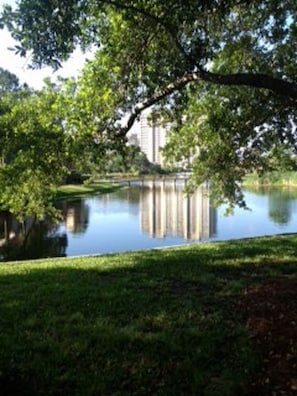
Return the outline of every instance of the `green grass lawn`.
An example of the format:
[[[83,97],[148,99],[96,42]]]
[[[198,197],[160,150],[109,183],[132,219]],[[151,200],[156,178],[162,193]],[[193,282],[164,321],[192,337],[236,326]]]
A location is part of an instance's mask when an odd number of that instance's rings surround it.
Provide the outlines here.
[[[106,193],[113,192],[122,187],[120,184],[102,181],[103,182],[94,182],[86,185],[82,184],[69,184],[60,186],[58,190],[57,197],[59,199],[64,199],[69,197],[73,198],[74,197],[86,195],[95,194]]]
[[[194,395],[219,396],[244,395],[245,386],[252,372],[256,370],[261,362],[251,334],[235,306],[247,286],[273,279],[281,274],[297,273],[296,236],[285,236],[199,245],[195,246],[86,258],[38,260],[34,262],[0,264],[0,390],[4,396],[64,395],[80,396],[119,395]]]

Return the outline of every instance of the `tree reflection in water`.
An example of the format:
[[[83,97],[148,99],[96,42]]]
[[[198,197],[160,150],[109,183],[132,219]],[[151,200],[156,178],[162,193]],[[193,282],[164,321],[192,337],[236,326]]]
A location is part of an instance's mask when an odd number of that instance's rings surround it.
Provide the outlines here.
[[[60,234],[57,233],[57,225],[53,224],[49,219],[42,221],[38,221],[33,218],[28,218],[22,223],[16,220],[14,216],[8,212],[0,212],[0,261],[18,260],[27,259],[32,259],[48,257],[61,257],[66,256],[66,250],[68,243],[66,233]]]
[[[282,188],[274,187],[263,187],[265,186],[257,188],[248,188],[247,190],[257,195],[268,196],[268,215],[271,220],[275,224],[282,226],[287,225],[291,221],[292,215],[296,209],[297,189],[291,189],[286,187]]]
[[[48,218],[42,221],[38,221],[33,218],[28,218],[22,223],[16,220],[14,216],[8,212],[0,212],[0,261],[31,259],[50,257],[65,257],[68,244],[67,232],[58,231],[60,225],[52,221]],[[61,211],[62,218],[68,232],[75,234],[82,234],[86,232],[89,222],[89,208],[83,199],[78,199],[73,201],[62,201],[57,203],[57,209]]]
[[[269,196],[269,216],[276,224],[281,225],[285,225],[289,223],[291,219],[293,211],[295,207],[296,194],[293,194],[292,191],[285,189],[271,189]]]

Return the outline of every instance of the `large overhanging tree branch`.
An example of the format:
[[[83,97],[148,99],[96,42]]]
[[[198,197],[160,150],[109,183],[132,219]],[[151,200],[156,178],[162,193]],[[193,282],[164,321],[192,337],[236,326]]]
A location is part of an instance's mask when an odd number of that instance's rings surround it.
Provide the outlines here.
[[[155,93],[149,98],[142,103],[137,105],[131,113],[125,126],[120,128],[117,135],[122,137],[126,135],[132,127],[139,116],[144,110],[158,103],[162,100],[176,91],[180,91],[190,83],[203,81],[205,82],[209,82],[220,85],[233,86],[248,86],[256,88],[263,88],[283,96],[288,97],[294,100],[297,100],[297,85],[284,80],[274,78],[270,76],[262,74],[255,74],[241,73],[226,75],[224,75],[208,72],[201,71],[196,73],[186,73],[183,77],[168,85],[159,91]]]
[[[296,101],[297,99],[297,84],[286,80],[273,77],[267,74],[261,73],[245,73],[223,74],[214,73],[200,70],[199,75],[200,79],[206,82],[209,82],[220,85],[235,86],[248,86],[254,88],[261,88],[266,89],[275,93],[275,94],[285,96],[292,99]]]
[[[186,70],[191,71],[200,80],[221,85],[247,86],[258,88],[268,89],[278,95],[284,95],[295,100],[297,96],[297,85],[293,78],[279,78],[271,73],[263,72],[240,72],[240,64],[236,73],[211,73],[201,64],[213,59],[205,57],[205,47],[214,45],[215,40],[226,40],[226,26],[229,17],[238,18],[239,24],[243,19],[240,14],[255,15],[250,27],[242,25],[242,32],[246,29],[251,28],[251,35],[263,33],[259,24],[262,23],[266,35],[274,36],[274,30],[267,27],[274,17],[275,26],[278,22],[277,17],[272,12],[278,13],[284,8],[288,22],[280,14],[279,19],[284,24],[282,35],[288,27],[289,20],[294,18],[294,2],[288,0],[277,5],[277,1],[251,1],[248,5],[236,0],[222,1],[212,5],[201,1],[187,2],[179,5],[172,1],[162,3],[158,1],[151,5],[146,5],[139,1],[101,0],[89,5],[88,2],[72,1],[65,7],[55,0],[46,1],[40,0],[32,0],[27,2],[20,1],[19,10],[14,12],[8,7],[1,17],[21,44],[16,49],[24,55],[29,48],[33,49],[33,58],[36,64],[45,63],[52,63],[56,65],[59,57],[67,56],[67,52],[73,50],[75,44],[80,40],[84,41],[85,36],[91,35],[95,41],[100,38],[100,26],[94,28],[93,19],[102,12],[108,15],[108,10],[113,9],[117,12],[124,13],[124,18],[135,19],[135,28],[139,28],[136,24],[141,22],[148,25],[148,29],[153,29],[157,26],[161,27],[168,39],[185,61]],[[91,26],[93,30],[99,29],[99,37],[83,32],[83,28],[87,31]],[[222,20],[221,26],[211,26],[212,21],[216,21],[219,16]],[[281,37],[279,30],[279,42],[288,40],[288,36]],[[218,50],[212,51],[206,51],[212,58]],[[185,84],[171,82],[181,89]],[[264,16],[255,16],[262,12]],[[160,56],[163,48],[159,48]],[[295,31],[293,38],[297,39]],[[220,33],[216,34],[215,27]],[[240,35],[240,31],[233,33]],[[140,22],[137,17],[143,18]],[[92,21],[89,25],[88,18]],[[272,46],[268,41],[267,46]],[[267,10],[263,11],[265,6]]]

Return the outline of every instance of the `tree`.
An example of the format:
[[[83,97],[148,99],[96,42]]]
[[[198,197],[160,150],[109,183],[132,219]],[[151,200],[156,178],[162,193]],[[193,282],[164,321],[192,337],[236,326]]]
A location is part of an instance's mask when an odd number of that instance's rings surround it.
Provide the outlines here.
[[[283,168],[285,157],[296,150],[296,131],[293,124],[296,117],[295,109],[285,106],[283,101],[278,97],[264,91],[260,90],[212,86],[194,87],[187,92],[187,108],[180,113],[179,111],[166,111],[165,118],[174,125],[170,132],[170,140],[165,150],[165,155],[173,161],[181,161],[191,156],[194,181],[188,185],[190,189],[208,179],[212,182],[211,194],[215,204],[229,203],[232,208],[235,204],[245,207],[245,201],[241,186],[245,175],[256,170],[260,175],[273,170]]]
[[[6,70],[0,67],[0,94],[3,94],[9,92],[14,92],[22,88],[20,86],[18,77]]]
[[[32,216],[41,219],[47,214],[56,213],[52,205],[52,199],[56,186],[60,184],[66,172],[67,156],[67,138],[64,133],[63,116],[59,107],[58,96],[54,86],[49,83],[41,92],[33,92],[26,90],[21,91],[17,94],[8,93],[0,98],[0,131],[1,137],[0,158],[0,183],[1,187],[0,194],[0,209],[9,211],[17,216],[21,220],[28,216]]]
[[[111,151],[106,157],[106,164],[103,170],[109,173],[116,172],[120,172],[125,173],[130,172],[136,174],[140,174],[153,173],[156,168],[154,164],[150,163],[145,154],[141,151],[140,147],[133,145],[126,145],[119,151]]]
[[[297,44],[297,4],[295,0],[211,0],[165,1],[117,0],[95,1],[21,0],[16,11],[5,6],[1,19],[19,43],[15,50],[22,55],[32,49],[32,66],[37,67],[47,64],[57,68],[70,54],[79,43],[84,49],[91,45],[98,47],[94,60],[88,64],[79,82],[82,88],[77,91],[81,119],[92,120],[88,132],[101,144],[123,144],[127,132],[143,109],[154,105],[164,121],[169,120],[174,122],[172,136],[178,150],[178,156],[188,155],[189,147],[195,154],[193,182],[199,183],[206,178],[213,180],[217,197],[243,205],[240,183],[245,173],[251,170],[263,171],[267,165],[266,156],[279,144],[295,148],[296,140],[297,61],[295,55]],[[127,112],[130,116],[125,126],[119,122]],[[174,154],[169,145],[169,155]],[[194,143],[198,149],[193,150]],[[88,95],[82,94],[88,90]]]

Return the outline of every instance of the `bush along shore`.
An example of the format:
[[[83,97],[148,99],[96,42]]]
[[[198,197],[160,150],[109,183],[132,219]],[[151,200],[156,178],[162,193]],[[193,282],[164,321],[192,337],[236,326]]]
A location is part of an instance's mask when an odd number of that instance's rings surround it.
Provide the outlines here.
[[[267,186],[284,187],[297,187],[297,172],[293,171],[272,171],[274,172],[265,173],[264,175],[260,176],[253,174],[246,176],[243,183],[244,187],[263,186],[263,187]]]
[[[296,236],[278,236],[198,245],[185,247],[84,258],[54,259],[8,263],[0,265],[0,393],[7,396],[26,396],[71,395],[76,396],[121,395],[232,395],[273,394],[264,392],[274,386],[285,391],[293,391],[296,369],[290,377],[289,367],[294,361],[286,363],[287,376],[284,384],[278,375],[271,375],[268,369],[269,354],[259,341],[270,321],[263,317],[267,312],[255,297],[270,285],[271,289],[264,301],[268,303],[275,294],[272,289],[277,282],[295,282],[297,273]],[[283,313],[275,310],[280,325],[285,316],[291,318],[292,303]],[[297,345],[293,332],[283,337],[292,348]],[[271,342],[274,346],[278,337],[273,333]],[[252,317],[251,307],[256,307],[257,314]],[[281,331],[291,330],[287,322]],[[291,293],[290,301],[297,301]],[[282,356],[280,351],[274,351],[277,356]],[[269,344],[269,336],[264,339]]]

